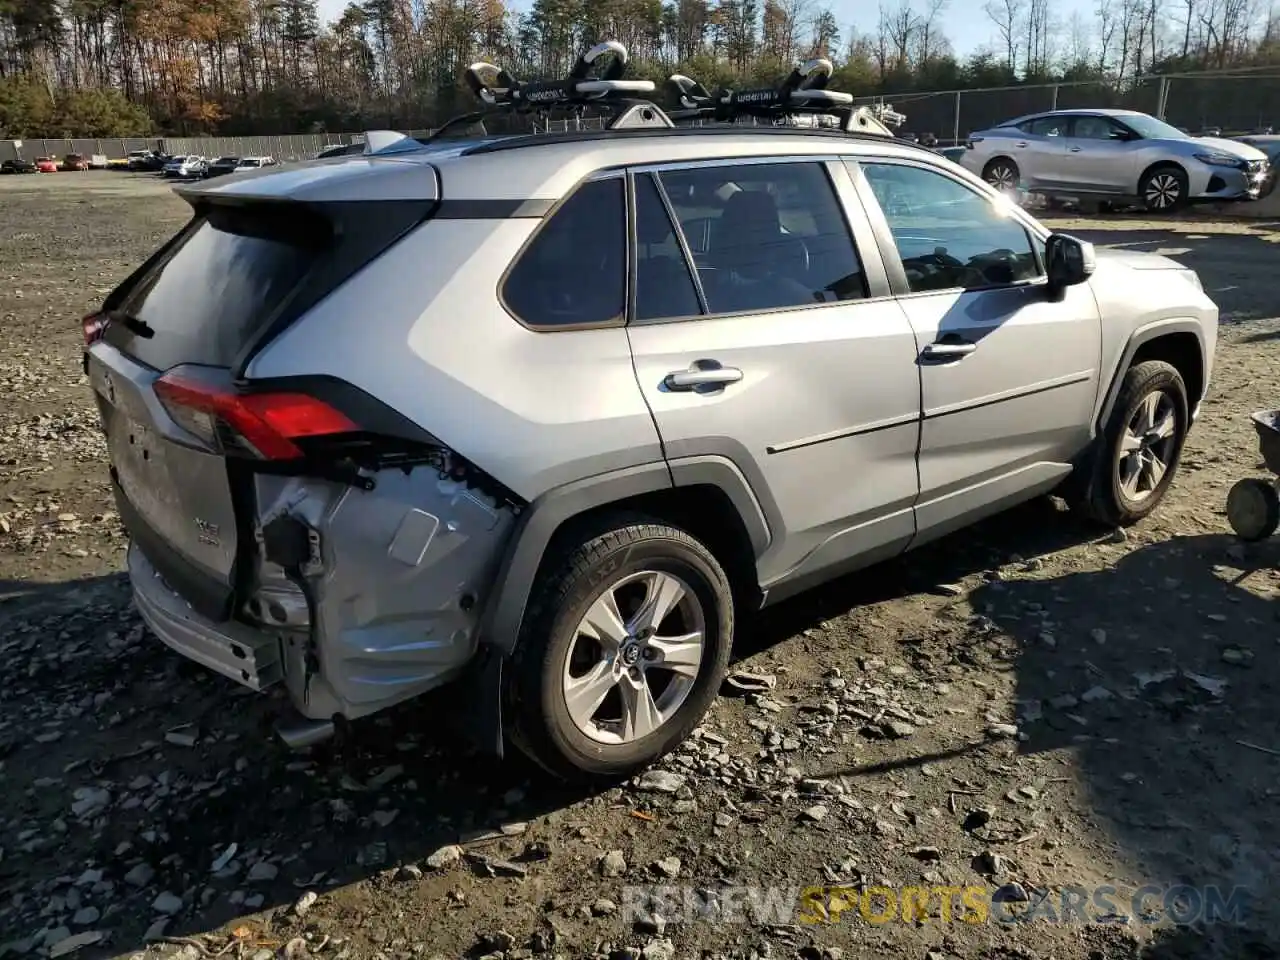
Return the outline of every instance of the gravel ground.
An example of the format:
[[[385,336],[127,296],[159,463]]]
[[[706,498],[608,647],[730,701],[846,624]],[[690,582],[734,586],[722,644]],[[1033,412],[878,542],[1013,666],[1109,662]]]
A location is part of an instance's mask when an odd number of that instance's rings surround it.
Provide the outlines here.
[[[522,765],[466,757],[440,729],[441,699],[408,706],[306,756],[289,754],[266,734],[277,700],[255,697],[169,653],[141,627],[121,575],[124,541],[109,499],[103,445],[79,366],[78,318],[184,219],[185,206],[152,178],[119,173],[0,178],[0,711],[0,956],[120,956],[346,958],[566,957],[721,958],[1231,958],[1276,956],[1280,946],[1271,879],[1280,875],[1280,819],[1274,815],[1280,754],[1276,544],[1240,547],[1228,533],[1222,508],[1231,482],[1260,471],[1249,411],[1276,403],[1280,324],[1270,282],[1280,261],[1280,224],[1062,219],[1056,225],[1102,244],[1161,251],[1197,268],[1225,318],[1216,376],[1172,496],[1156,517],[1123,535],[1080,525],[1048,499],[758,616],[739,637],[737,669],[771,678],[765,692],[720,699],[696,739],[636,784],[587,797],[548,786]],[[932,898],[927,913],[884,921],[886,890],[855,906],[860,888],[981,887],[996,901],[986,922],[967,922]],[[722,891],[721,920],[659,916],[627,889],[651,883]],[[735,909],[730,887],[778,887],[781,908],[811,884],[845,887],[820,924],[811,905],[795,913]],[[1192,923],[1208,886],[1239,911],[1232,923]],[[1083,916],[1063,911],[1064,896],[1102,884],[1119,894],[1089,902]],[[1127,893],[1146,885],[1182,885],[1135,908]]]

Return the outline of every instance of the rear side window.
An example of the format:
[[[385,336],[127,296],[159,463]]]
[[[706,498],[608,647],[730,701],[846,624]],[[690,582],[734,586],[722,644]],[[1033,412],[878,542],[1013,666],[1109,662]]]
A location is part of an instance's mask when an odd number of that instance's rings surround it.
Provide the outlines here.
[[[661,178],[692,253],[710,313],[772,310],[866,297],[864,272],[825,167],[817,161],[731,165],[715,165],[661,173]]]
[[[512,267],[502,288],[502,297],[509,310],[526,325],[543,328],[572,327],[618,321],[624,317],[626,294],[626,217],[623,179],[613,177],[583,184],[543,223]]]
[[[237,355],[307,273],[325,247],[329,227],[323,219],[298,210],[212,209],[194,221],[174,252],[124,297],[117,310],[141,323],[110,324],[109,340],[146,364],[161,370],[186,362],[229,367]]]

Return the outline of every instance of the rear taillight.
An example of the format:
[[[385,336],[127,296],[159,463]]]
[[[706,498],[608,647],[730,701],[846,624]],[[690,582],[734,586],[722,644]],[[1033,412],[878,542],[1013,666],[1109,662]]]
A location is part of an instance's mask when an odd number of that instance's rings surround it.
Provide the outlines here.
[[[241,452],[267,460],[291,460],[304,456],[298,440],[356,432],[358,428],[350,419],[324,402],[305,394],[290,392],[248,394],[167,373],[155,383],[155,392],[175,422],[213,447],[229,454]]]
[[[82,330],[85,346],[91,345],[102,337],[109,322],[108,318],[103,312],[95,312],[85,316],[82,320]]]

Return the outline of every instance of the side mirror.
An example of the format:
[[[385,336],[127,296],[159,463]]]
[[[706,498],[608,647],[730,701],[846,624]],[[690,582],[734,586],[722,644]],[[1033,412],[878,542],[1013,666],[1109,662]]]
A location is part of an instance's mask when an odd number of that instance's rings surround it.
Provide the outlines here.
[[[1060,300],[1067,287],[1084,283],[1094,272],[1097,265],[1093,245],[1065,234],[1053,233],[1046,241],[1045,252],[1047,276],[1051,299]]]
[[[1129,131],[1125,130],[1113,129],[1109,134],[1109,138],[1116,141],[1127,142],[1135,139],[1134,135]]]

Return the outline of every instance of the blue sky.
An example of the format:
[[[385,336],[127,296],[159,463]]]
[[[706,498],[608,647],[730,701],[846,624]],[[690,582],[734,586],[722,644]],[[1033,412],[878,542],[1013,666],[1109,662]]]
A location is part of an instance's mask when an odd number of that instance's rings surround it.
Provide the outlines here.
[[[963,57],[985,46],[996,47],[996,29],[983,11],[983,0],[951,0],[942,17],[944,30],[958,55]],[[865,0],[815,0],[815,7],[829,5],[839,21],[843,35],[846,39],[853,30],[869,33],[875,30],[878,6]],[[1080,10],[1087,20],[1092,20],[1092,7],[1089,0],[1063,0],[1054,5],[1054,17],[1065,25],[1074,10]],[[349,0],[319,0],[319,8],[322,19],[333,20],[341,11]],[[515,9],[527,9],[527,0],[514,0]]]

